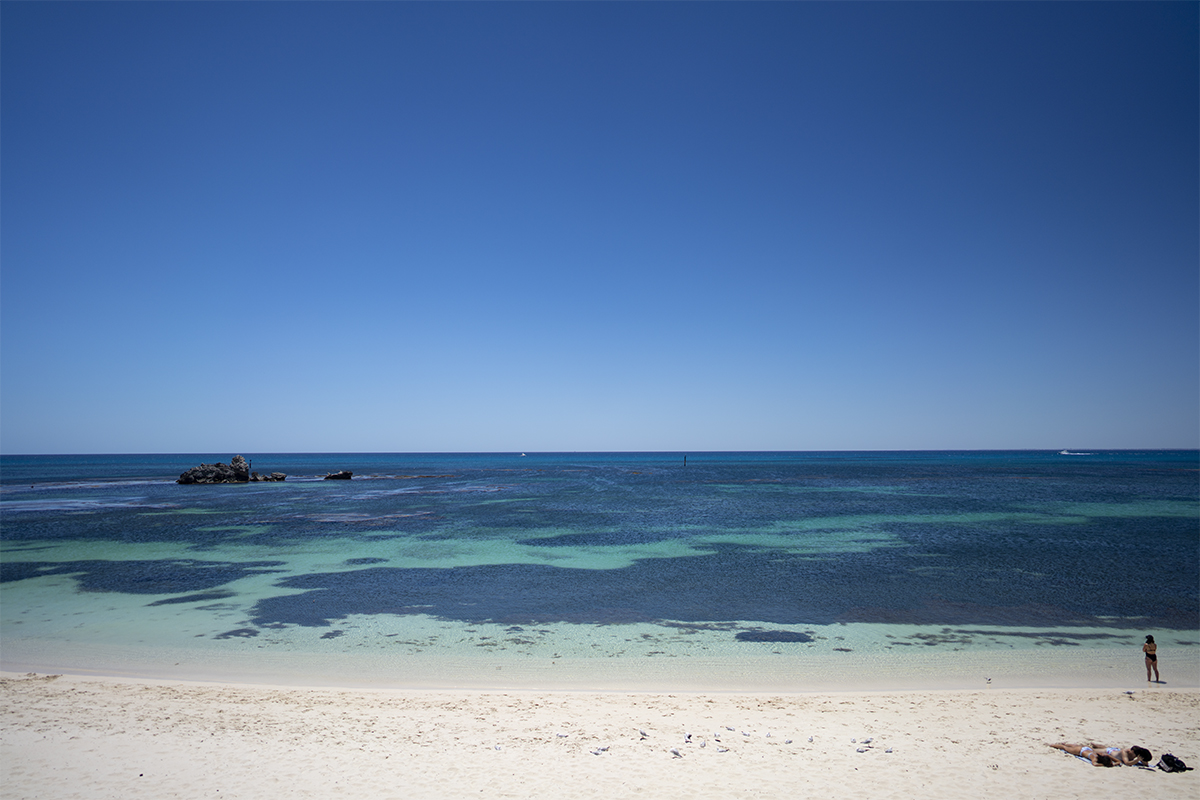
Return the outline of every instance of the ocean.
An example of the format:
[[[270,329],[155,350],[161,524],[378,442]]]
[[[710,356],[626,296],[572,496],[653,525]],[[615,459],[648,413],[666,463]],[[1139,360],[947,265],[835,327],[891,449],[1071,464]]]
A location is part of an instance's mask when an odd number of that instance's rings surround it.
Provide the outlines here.
[[[1200,455],[1195,451],[1011,452],[344,454],[244,454],[258,473],[285,472],[284,483],[178,485],[179,473],[235,454],[0,457],[0,667],[283,683],[564,688],[816,689],[840,678],[926,681],[932,670],[956,685],[973,685],[986,672],[1026,681],[1056,669],[1092,669],[1098,682],[1141,678],[1140,645],[1147,633],[1157,636],[1166,680],[1200,680]],[[350,481],[321,479],[340,469],[355,473]]]

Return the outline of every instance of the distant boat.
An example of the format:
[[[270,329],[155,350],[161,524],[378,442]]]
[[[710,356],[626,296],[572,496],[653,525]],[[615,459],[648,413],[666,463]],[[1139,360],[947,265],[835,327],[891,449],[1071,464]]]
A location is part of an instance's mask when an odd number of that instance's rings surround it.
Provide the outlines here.
[[[525,457],[526,455],[525,453],[521,453],[520,455],[521,457]]]

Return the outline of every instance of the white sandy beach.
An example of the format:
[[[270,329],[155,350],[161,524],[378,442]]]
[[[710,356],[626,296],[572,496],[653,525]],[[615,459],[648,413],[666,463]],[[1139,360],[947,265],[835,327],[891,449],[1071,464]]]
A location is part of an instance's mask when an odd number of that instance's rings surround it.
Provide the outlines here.
[[[1170,774],[1132,768],[1101,769],[1044,746],[1047,741],[1076,741],[1145,745],[1156,755],[1170,751],[1192,763],[1200,762],[1200,692],[1194,689],[1003,689],[793,694],[383,690],[281,687],[5,673],[1,681],[3,798],[266,798],[339,796],[369,798],[523,797],[907,797],[1082,798],[1115,797],[1195,798],[1200,795],[1200,773]]]

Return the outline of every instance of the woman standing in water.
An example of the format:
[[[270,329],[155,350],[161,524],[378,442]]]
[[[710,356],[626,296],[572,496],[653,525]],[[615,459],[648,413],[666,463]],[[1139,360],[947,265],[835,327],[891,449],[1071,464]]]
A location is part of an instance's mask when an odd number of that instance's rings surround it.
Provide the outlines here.
[[[1160,682],[1156,651],[1156,644],[1152,635],[1147,635],[1145,644],[1142,649],[1145,654],[1145,661],[1147,672],[1147,677],[1148,683],[1151,679],[1151,672],[1153,669],[1154,678],[1154,682],[1159,683]]]

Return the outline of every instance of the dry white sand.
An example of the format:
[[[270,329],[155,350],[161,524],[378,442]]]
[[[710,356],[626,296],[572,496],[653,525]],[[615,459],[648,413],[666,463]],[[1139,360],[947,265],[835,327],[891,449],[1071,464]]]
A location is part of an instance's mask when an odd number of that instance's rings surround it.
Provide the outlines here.
[[[1131,768],[1099,769],[1044,745],[1054,741],[1138,744],[1200,764],[1200,692],[1156,687],[1128,694],[1118,689],[923,691],[807,694],[627,693],[309,689],[90,677],[7,674],[0,681],[2,798],[232,798],[335,797],[376,798],[539,797],[767,798],[824,797],[1019,798],[1200,797],[1200,772],[1173,774]]]

